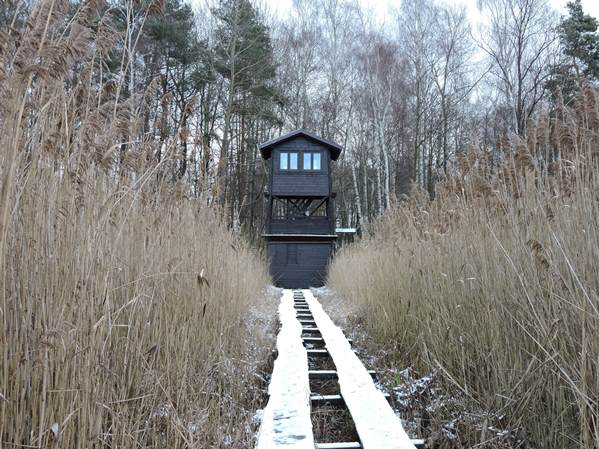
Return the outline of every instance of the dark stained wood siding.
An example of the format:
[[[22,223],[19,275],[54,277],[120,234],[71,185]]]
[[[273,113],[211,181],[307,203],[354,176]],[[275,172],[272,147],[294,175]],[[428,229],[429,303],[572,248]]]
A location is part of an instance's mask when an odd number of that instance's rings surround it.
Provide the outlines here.
[[[330,160],[330,154],[327,148],[302,137],[297,137],[278,146],[272,154],[271,187],[271,193],[275,196],[326,196],[330,195],[330,184],[329,180]],[[316,171],[312,170],[307,171],[303,169],[303,152],[317,152],[321,153],[321,170]],[[298,170],[280,170],[280,152],[298,152]]]
[[[270,273],[276,286],[287,288],[298,288],[319,287],[324,285],[326,278],[326,273],[332,249],[332,242],[268,242],[268,255],[271,261],[270,269]]]
[[[311,218],[292,220],[272,220],[270,228],[270,233],[275,234],[317,234],[324,235],[334,233],[331,229],[328,217],[309,217]]]
[[[317,197],[329,195],[329,185],[327,176],[311,174],[295,173],[287,173],[283,176],[275,174],[273,181],[272,194],[276,196],[312,196]]]

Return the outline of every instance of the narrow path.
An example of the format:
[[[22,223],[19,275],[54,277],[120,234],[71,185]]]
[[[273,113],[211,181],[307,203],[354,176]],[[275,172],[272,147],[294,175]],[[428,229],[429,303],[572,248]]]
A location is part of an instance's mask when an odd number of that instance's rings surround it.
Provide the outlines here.
[[[420,440],[411,440],[405,432],[399,419],[390,407],[384,394],[377,389],[373,380],[374,373],[367,370],[351,348],[351,342],[331,320],[310,290],[284,290],[279,309],[281,328],[277,340],[278,357],[275,362],[269,392],[269,401],[265,409],[258,439],[257,449],[274,449],[280,447],[330,449],[412,449],[423,444]],[[346,434],[356,436],[348,441],[315,441],[316,430],[312,426],[314,415],[320,407],[330,407],[347,412],[353,424]],[[330,380],[338,384],[336,388],[330,391]],[[325,368],[308,370],[309,364]]]
[[[294,308],[293,294],[291,290],[284,290],[279,309],[279,315],[281,326],[277,339],[277,346],[278,356],[274,363],[273,372],[269,386],[269,401],[263,413],[262,423],[259,434],[257,448],[264,449],[286,447],[297,449],[314,449],[314,443],[310,413],[310,397],[307,353],[301,341],[302,331],[302,326],[296,318],[296,312]]]

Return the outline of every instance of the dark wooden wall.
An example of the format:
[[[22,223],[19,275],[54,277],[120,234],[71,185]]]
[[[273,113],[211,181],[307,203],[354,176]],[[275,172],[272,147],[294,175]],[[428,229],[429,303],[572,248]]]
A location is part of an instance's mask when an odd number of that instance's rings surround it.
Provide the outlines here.
[[[326,278],[327,268],[332,249],[332,242],[268,242],[268,255],[271,261],[270,268],[270,273],[276,286],[287,288],[298,288],[319,287],[324,285]]]
[[[310,218],[291,220],[272,220],[270,228],[270,233],[275,234],[315,234],[324,235],[331,234],[331,231],[328,217],[308,217]]]
[[[292,196],[296,197],[307,196],[326,196],[330,195],[330,153],[327,148],[302,137],[297,137],[278,146],[273,152],[271,158],[271,194],[275,196]],[[321,153],[321,170],[317,171],[308,171],[302,170],[303,154],[304,151],[309,152],[317,151]],[[299,170],[280,170],[280,152],[299,152],[298,158]]]

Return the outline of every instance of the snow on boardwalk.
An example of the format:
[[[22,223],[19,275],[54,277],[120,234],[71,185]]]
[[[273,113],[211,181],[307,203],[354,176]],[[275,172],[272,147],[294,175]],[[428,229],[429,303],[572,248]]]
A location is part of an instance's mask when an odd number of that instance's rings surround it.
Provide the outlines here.
[[[336,326],[325,312],[310,290],[302,290],[317,325],[336,367],[341,394],[351,414],[357,431],[364,449],[414,449],[415,447],[404,430],[400,420],[395,414],[387,402],[382,392],[376,388],[371,376],[355,354],[340,328]]]
[[[269,401],[263,413],[262,423],[259,431],[257,449],[291,448],[296,449],[315,449],[310,414],[310,396],[307,353],[301,341],[302,327],[296,317],[292,290],[284,290],[279,309],[281,328],[277,338],[278,357],[275,361],[269,389]]]

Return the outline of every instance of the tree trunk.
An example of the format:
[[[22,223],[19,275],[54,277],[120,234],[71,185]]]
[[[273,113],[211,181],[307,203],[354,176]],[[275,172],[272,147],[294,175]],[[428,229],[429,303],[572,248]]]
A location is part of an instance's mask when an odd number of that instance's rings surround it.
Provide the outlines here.
[[[356,173],[356,168],[354,164],[351,164],[351,168],[353,185],[355,198],[355,205],[358,217],[356,221],[358,225],[362,219],[363,220],[362,210],[361,203],[360,195],[357,178]]]
[[[381,178],[381,163],[377,164],[376,174],[377,186],[377,200],[378,214],[379,216],[383,215],[384,211],[383,200],[383,195],[382,190],[383,190]]]

